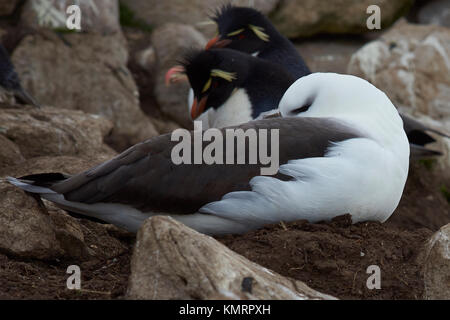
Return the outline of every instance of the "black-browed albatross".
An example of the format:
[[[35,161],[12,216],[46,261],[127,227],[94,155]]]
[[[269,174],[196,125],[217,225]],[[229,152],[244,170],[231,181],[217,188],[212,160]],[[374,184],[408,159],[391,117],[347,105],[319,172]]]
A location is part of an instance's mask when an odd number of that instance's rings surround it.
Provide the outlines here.
[[[135,232],[146,218],[155,215],[168,215],[203,233],[212,234],[242,233],[269,223],[306,219],[312,222],[329,219],[350,212],[353,222],[368,220],[386,221],[399,203],[407,177],[409,162],[409,145],[398,112],[385,94],[366,81],[353,76],[324,73],[317,73],[298,79],[286,92],[279,105],[282,118],[253,121],[239,126],[241,128],[270,129],[280,129],[279,152],[281,167],[275,176],[259,176],[259,165],[174,165],[171,159],[171,150],[175,143],[171,141],[170,134],[159,136],[134,146],[107,162],[69,178],[60,177],[60,181],[48,181],[57,176],[36,175],[20,179],[8,178],[11,183],[29,192],[35,193],[65,209],[102,220]]]

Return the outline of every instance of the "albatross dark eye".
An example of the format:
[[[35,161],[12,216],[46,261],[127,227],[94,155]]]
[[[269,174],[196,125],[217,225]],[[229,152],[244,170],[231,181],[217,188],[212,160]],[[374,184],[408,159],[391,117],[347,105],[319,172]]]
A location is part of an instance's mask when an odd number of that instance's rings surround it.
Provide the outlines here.
[[[311,106],[313,104],[309,102],[301,107],[295,109],[291,111],[294,114],[298,114],[304,112],[306,112]]]
[[[305,103],[302,104],[302,106],[292,110],[291,113],[296,115],[307,111],[312,105],[315,99],[315,95],[313,95],[308,98]]]

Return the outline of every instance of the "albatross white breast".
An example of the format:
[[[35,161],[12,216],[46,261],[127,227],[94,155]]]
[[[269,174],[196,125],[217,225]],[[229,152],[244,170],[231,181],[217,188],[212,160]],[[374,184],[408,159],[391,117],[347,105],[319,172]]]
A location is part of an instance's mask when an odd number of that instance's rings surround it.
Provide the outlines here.
[[[409,145],[398,113],[385,94],[366,81],[353,76],[324,73],[317,73],[298,79],[287,91],[278,106],[283,117],[249,122],[236,127],[243,129],[279,129],[279,150],[280,170],[274,177],[260,176],[260,165],[174,165],[169,155],[174,144],[168,135],[159,136],[134,146],[111,160],[87,171],[66,179],[62,176],[51,181],[48,176],[29,176],[20,180],[10,177],[10,182],[28,191],[37,193],[67,210],[103,220],[135,232],[148,216],[160,214],[170,215],[198,231],[210,234],[239,233],[260,227],[268,223],[306,219],[313,222],[330,219],[338,215],[350,213],[354,222],[369,220],[385,221],[393,212],[399,203],[407,177],[409,162]]]

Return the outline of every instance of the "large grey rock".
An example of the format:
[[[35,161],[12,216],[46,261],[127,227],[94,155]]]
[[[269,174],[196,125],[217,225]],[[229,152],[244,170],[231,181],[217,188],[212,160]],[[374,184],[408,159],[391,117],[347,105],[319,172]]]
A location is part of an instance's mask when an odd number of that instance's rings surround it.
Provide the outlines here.
[[[450,29],[436,26],[425,26],[409,24],[402,20],[380,38],[366,45],[353,55],[348,67],[349,73],[366,78],[386,93],[399,106],[405,106],[435,118],[450,118],[450,78],[449,74],[450,68]]]
[[[112,125],[110,121],[98,116],[84,113],[80,111],[69,110],[46,107],[40,109],[32,108],[12,108],[0,108],[0,132],[2,144],[7,152],[2,156],[4,165],[11,165],[18,164],[25,159],[42,156],[76,156],[82,158],[98,158],[114,155],[114,151],[103,142],[105,136],[110,132]]]
[[[116,149],[120,150],[158,134],[149,119],[140,109],[137,88],[133,78],[126,66],[128,57],[126,42],[122,33],[109,36],[103,36],[95,34],[71,34],[65,35],[65,41],[50,35],[34,35],[24,38],[14,52],[12,59],[26,89],[43,105],[52,105],[60,108],[81,110],[85,112],[103,116],[113,122],[114,127],[108,140]]]
[[[84,238],[77,221],[70,217],[61,215],[52,219],[52,215],[42,208],[38,201],[18,188],[11,185],[7,182],[0,180],[0,250],[10,255],[17,256],[23,258],[29,258],[49,260],[64,256],[73,258],[82,259],[88,255],[88,249],[84,243]]]
[[[242,256],[232,251],[211,237],[203,235],[168,217],[156,216],[146,221],[138,233],[131,263],[131,273],[127,295],[131,299],[208,299],[225,297],[235,299],[333,299],[333,297],[320,293],[308,287],[304,283],[283,277],[246,259]]]
[[[353,74],[366,79],[386,93],[392,101],[402,112],[411,114],[419,120],[430,126],[449,134],[450,128],[450,29],[443,27],[428,25],[424,26],[420,25],[409,24],[404,21],[400,21],[381,37],[377,40],[369,43],[363,47],[353,55],[348,67],[348,73]],[[438,159],[445,168],[450,168],[450,143],[449,139],[443,139],[440,148],[446,155]]]
[[[25,194],[26,193],[6,182],[0,182],[0,246],[2,251],[22,257],[28,257],[42,259],[49,259],[54,258],[62,254],[62,250],[56,240],[56,236],[52,227],[52,223],[50,218],[34,199]]]
[[[66,12],[68,7],[74,4],[79,6],[81,13],[81,31],[86,32],[114,33],[120,31],[118,0],[85,0],[81,1],[63,0],[28,0],[22,9],[21,20],[22,25],[31,28],[39,28],[66,29],[66,21],[70,15]]]
[[[427,245],[425,252],[424,274],[425,288],[424,299],[441,299],[450,300],[450,224],[447,224],[431,237]]]
[[[167,71],[172,67],[177,64],[186,50],[193,48],[202,48],[206,45],[206,40],[201,33],[200,33],[191,26],[180,24],[173,24],[169,23],[155,30],[152,35],[152,43],[155,49],[157,62],[156,73],[156,82],[154,90],[158,105],[163,113],[184,127],[191,127],[192,123],[187,106],[188,100],[189,85],[188,81],[181,81],[166,87],[164,79]]]
[[[285,0],[280,2],[275,12],[271,14],[271,18],[279,31],[291,38],[306,36],[310,36],[319,33],[364,33],[369,31],[366,23],[369,16],[366,12],[367,8],[371,5],[379,5],[381,13],[381,28],[384,29],[390,26],[395,20],[401,16],[412,3],[412,0],[389,1],[381,0],[376,1],[372,0],[342,0],[338,1],[316,0]]]
[[[24,161],[25,160],[23,156],[20,151],[19,147],[12,141],[6,137],[4,135],[0,134],[0,151],[1,149],[0,158],[0,168],[13,165],[18,164]],[[0,131],[1,133],[2,129],[0,126]]]
[[[119,253],[124,251],[124,246],[117,240],[107,235],[106,225],[98,225],[94,223],[92,227],[86,228],[79,220],[72,217],[49,201],[43,200],[44,207],[41,206],[35,198],[5,181],[4,177],[8,176],[19,177],[27,175],[45,173],[53,173],[76,174],[106,160],[107,154],[99,154],[91,159],[67,156],[40,157],[27,159],[19,164],[7,167],[0,168],[0,250],[10,255],[26,258],[44,259],[67,258],[83,261],[90,258]],[[93,234],[100,243],[94,247],[88,246],[85,237],[86,233],[88,238]],[[111,251],[105,254],[102,240]]]
[[[152,26],[157,27],[161,26],[167,23],[175,23],[188,24],[194,26],[208,36],[212,36],[215,32],[215,28],[201,23],[208,20],[210,15],[227,2],[222,0],[193,0],[189,1],[167,0],[163,1],[157,0],[122,0],[124,4],[134,11],[136,17]],[[272,11],[280,0],[236,0],[231,3],[240,6],[248,6],[249,4],[266,14]]]

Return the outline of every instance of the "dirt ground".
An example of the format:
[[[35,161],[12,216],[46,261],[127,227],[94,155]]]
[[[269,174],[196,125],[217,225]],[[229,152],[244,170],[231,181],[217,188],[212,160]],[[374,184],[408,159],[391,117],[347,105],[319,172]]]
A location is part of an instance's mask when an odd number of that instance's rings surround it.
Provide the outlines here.
[[[9,257],[0,253],[0,300],[5,299],[111,299],[119,298],[125,294],[130,268],[130,260],[135,237],[124,237],[120,234],[108,232],[106,226],[89,221],[80,220],[86,244],[93,253],[91,259],[82,262],[78,261],[64,260],[51,261],[25,260]],[[68,290],[66,285],[67,279],[70,275],[66,273],[69,265],[78,265],[81,270],[81,290]]]
[[[421,273],[419,254],[426,239],[441,226],[449,222],[450,206],[438,188],[443,182],[420,163],[413,166],[403,199],[398,209],[387,223],[369,222],[351,225],[348,216],[339,217],[331,222],[312,224],[302,221],[274,225],[246,234],[218,238],[222,243],[251,260],[279,273],[302,281],[315,289],[342,299],[421,299],[424,285]],[[95,253],[93,258],[85,262],[73,261],[53,261],[21,260],[0,254],[0,299],[122,299],[126,291],[134,238],[122,233],[113,232],[101,225],[88,221],[81,221],[86,243]],[[66,289],[67,267],[72,264],[80,265],[82,272],[82,291],[73,291]],[[366,272],[369,265],[378,265],[381,271],[381,290],[367,290],[366,283],[369,276]]]
[[[369,222],[352,225],[349,216],[342,216],[329,223],[312,224],[302,221],[281,225],[270,226],[243,236],[229,236],[219,239],[222,243],[251,260],[280,274],[300,280],[315,289],[342,299],[420,299],[423,293],[423,282],[420,273],[420,262],[417,257],[424,242],[432,231],[425,229],[410,231],[403,230],[376,222]],[[381,273],[381,290],[369,290],[365,284],[371,274],[365,273],[370,265],[379,265]]]

